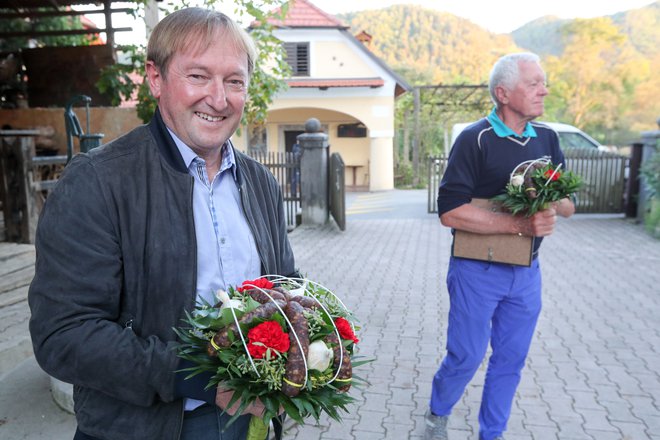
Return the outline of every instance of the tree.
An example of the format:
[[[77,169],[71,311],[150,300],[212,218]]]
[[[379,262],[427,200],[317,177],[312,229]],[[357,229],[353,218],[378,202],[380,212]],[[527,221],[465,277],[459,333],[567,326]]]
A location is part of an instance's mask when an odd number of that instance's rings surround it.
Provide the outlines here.
[[[626,36],[619,31],[609,17],[592,19],[577,19],[566,24],[562,30],[565,46],[564,52],[559,56],[549,56],[545,62],[550,92],[547,101],[547,114],[550,118],[573,124],[588,130],[603,140],[606,131],[616,129],[621,116],[630,105],[629,99],[633,96],[637,63]]]

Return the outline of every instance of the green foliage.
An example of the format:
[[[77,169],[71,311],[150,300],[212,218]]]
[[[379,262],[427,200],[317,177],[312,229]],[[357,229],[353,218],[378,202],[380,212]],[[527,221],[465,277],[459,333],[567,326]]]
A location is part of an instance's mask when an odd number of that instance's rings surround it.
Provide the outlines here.
[[[644,224],[645,228],[650,235],[660,240],[660,199],[652,199],[650,202],[650,207],[644,218]]]
[[[649,159],[644,162],[641,168],[641,173],[644,179],[644,180],[651,190],[653,196],[660,200],[660,152],[656,151],[656,153]]]

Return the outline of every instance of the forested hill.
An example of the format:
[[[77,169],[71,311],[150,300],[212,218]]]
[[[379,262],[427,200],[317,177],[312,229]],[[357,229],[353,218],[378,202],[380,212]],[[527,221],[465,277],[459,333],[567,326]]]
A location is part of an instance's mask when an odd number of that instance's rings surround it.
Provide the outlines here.
[[[412,5],[396,5],[384,9],[364,11],[337,16],[350,26],[352,32],[356,34],[363,30],[372,35],[373,39],[369,49],[412,83],[465,82],[481,82],[487,77],[490,67],[496,58],[505,53],[517,49],[509,35],[497,35],[489,32],[465,19],[449,14]]]
[[[364,30],[374,37],[369,48],[413,84],[430,83],[470,83],[486,81],[489,69],[496,58],[507,52],[525,50],[536,52],[543,56],[550,55],[560,56],[564,48],[563,29],[574,21],[552,17],[543,17],[527,24],[510,34],[494,34],[467,20],[450,14],[413,5],[396,5],[388,8],[337,15],[349,26],[354,34]],[[616,14],[609,17],[639,56],[650,59],[658,56],[660,44],[660,0],[648,6]]]
[[[658,57],[660,42],[660,0],[656,2],[644,7],[614,14],[608,17],[623,35],[627,36],[627,41],[638,55],[647,58]],[[575,21],[549,16],[545,16],[531,22],[512,32],[513,39],[518,46],[537,53],[542,56],[547,55],[561,56],[564,48],[563,34],[562,29],[568,24]]]

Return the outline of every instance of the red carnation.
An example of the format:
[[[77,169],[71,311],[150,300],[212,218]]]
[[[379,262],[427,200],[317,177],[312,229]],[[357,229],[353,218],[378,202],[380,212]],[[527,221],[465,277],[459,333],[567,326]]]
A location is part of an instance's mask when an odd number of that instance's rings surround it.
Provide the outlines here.
[[[262,359],[269,348],[278,352],[283,353],[288,351],[290,346],[289,335],[283,331],[279,323],[275,321],[266,321],[254,327],[248,331],[248,350],[251,356],[256,359]]]
[[[356,344],[360,341],[356,336],[350,324],[344,317],[339,317],[333,320],[342,339],[351,340]]]
[[[544,177],[549,178],[551,178],[551,181],[555,181],[558,180],[561,175],[561,173],[552,169],[545,170]]]
[[[267,289],[271,289],[275,286],[272,282],[265,278],[259,278],[255,280],[248,280],[243,282],[241,287],[238,287],[236,291],[241,292],[255,288]]]

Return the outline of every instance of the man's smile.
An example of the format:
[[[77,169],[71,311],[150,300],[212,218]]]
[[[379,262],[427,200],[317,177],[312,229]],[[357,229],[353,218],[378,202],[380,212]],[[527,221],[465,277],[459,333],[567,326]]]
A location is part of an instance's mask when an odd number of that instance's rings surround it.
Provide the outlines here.
[[[222,120],[226,119],[226,117],[222,116],[215,117],[204,113],[199,112],[195,112],[195,116],[196,115],[202,119],[212,122],[218,122]]]

